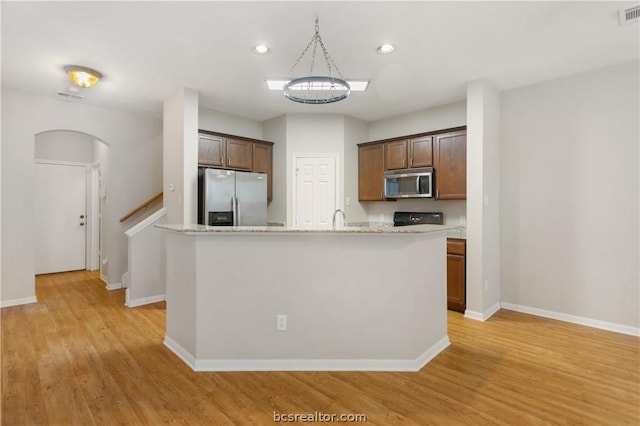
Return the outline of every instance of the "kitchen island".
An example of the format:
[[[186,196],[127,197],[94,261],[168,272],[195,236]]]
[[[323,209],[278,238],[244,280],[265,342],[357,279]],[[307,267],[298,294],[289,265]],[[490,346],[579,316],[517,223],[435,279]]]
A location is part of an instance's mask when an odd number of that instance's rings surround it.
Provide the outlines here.
[[[283,227],[210,227],[199,225],[157,225],[166,230],[167,304],[165,345],[196,371],[335,370],[418,371],[448,345],[446,299],[446,234],[453,226],[427,225],[393,228],[343,228],[335,230],[302,230]]]

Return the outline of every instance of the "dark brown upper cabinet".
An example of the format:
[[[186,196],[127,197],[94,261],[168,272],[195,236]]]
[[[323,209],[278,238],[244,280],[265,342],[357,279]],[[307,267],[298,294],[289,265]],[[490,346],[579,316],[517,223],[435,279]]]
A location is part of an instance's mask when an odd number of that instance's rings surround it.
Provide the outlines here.
[[[199,135],[198,160],[199,165],[218,167],[224,167],[224,158],[225,138],[211,135],[203,135]]]
[[[445,200],[466,200],[466,131],[458,131],[435,135],[434,154],[435,160],[434,164],[435,176],[436,199]]]
[[[358,191],[360,201],[380,201],[384,200],[383,188],[384,182],[384,144],[373,144],[358,147],[358,180],[359,184]]]
[[[226,141],[226,146],[225,167],[236,170],[244,170],[251,171],[253,164],[253,143],[247,141],[231,139],[227,138]]]
[[[395,170],[407,168],[407,140],[398,140],[384,143],[384,170]]]
[[[267,200],[271,201],[273,197],[273,183],[272,176],[273,162],[272,158],[273,154],[273,146],[269,144],[253,143],[253,160],[252,171],[255,172],[267,173]]]
[[[408,168],[432,167],[433,163],[432,146],[433,136],[426,136],[410,139],[408,141],[408,147],[409,155]]]

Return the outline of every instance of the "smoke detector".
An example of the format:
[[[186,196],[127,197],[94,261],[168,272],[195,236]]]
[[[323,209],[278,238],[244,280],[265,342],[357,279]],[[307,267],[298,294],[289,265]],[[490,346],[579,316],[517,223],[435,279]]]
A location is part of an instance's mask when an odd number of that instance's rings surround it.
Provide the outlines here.
[[[640,4],[635,6],[630,7],[623,9],[619,9],[619,22],[620,26],[630,25],[631,24],[636,23],[640,21]]]

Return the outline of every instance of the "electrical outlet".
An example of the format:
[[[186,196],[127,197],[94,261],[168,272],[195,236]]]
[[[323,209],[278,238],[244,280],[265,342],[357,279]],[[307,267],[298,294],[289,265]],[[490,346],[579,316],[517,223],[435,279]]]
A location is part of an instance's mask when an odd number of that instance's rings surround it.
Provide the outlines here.
[[[286,331],[287,327],[287,315],[279,314],[277,315],[277,319],[276,330],[279,331]]]
[[[346,197],[346,206],[351,206],[351,197]]]

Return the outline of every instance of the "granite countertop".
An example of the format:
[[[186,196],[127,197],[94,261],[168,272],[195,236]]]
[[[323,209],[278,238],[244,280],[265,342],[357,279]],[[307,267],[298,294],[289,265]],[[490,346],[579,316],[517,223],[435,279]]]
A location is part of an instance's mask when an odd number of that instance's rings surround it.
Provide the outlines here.
[[[223,233],[273,233],[296,234],[412,234],[429,233],[443,231],[447,231],[447,236],[452,232],[459,228],[459,226],[453,225],[420,225],[399,227],[387,226],[348,226],[335,229],[300,229],[291,227],[277,226],[216,226],[171,224],[164,225],[156,225],[156,227],[175,232],[190,234]]]
[[[447,232],[447,238],[466,239],[466,225],[445,225],[451,228]],[[389,222],[358,222],[354,223],[350,223],[350,225],[361,227],[380,228],[388,229],[389,228],[393,229],[393,223]]]
[[[456,228],[448,231],[447,232],[447,237],[450,238],[462,239],[466,240],[467,239],[466,232],[466,227],[467,226],[461,225]]]

